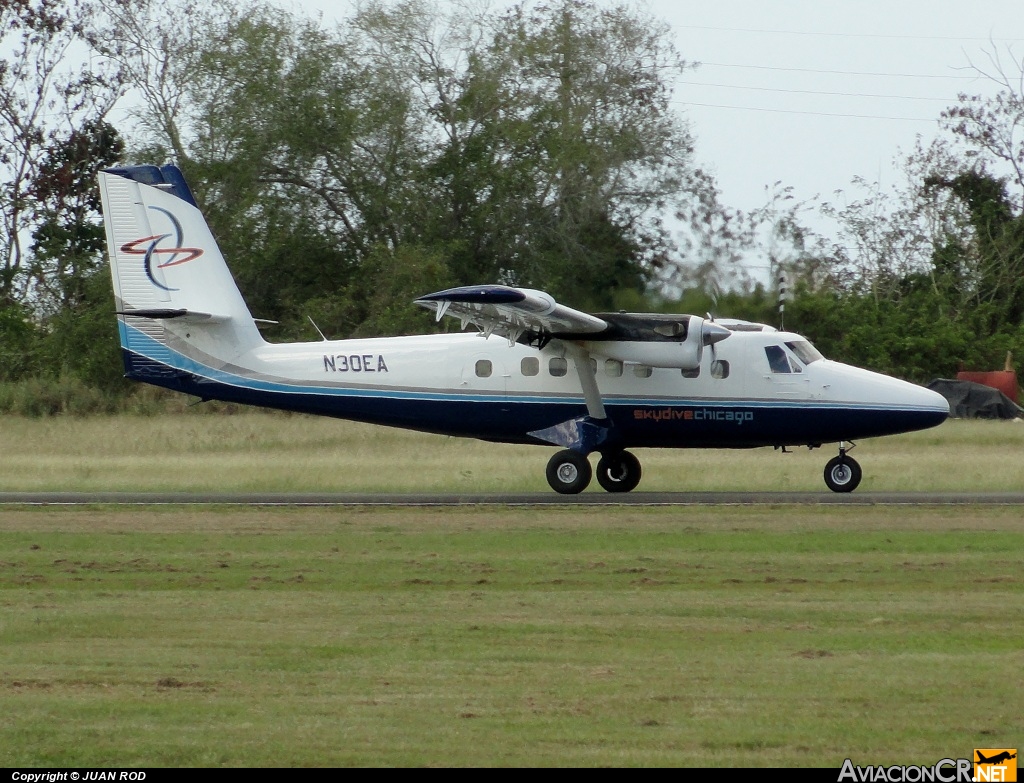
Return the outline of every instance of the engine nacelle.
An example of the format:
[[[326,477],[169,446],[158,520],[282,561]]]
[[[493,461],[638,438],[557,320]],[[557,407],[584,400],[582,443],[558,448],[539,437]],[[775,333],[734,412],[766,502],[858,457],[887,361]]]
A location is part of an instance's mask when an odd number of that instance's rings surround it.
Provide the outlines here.
[[[636,316],[624,316],[617,339],[592,340],[581,342],[582,347],[594,356],[662,368],[693,370],[700,366],[704,346],[713,344],[729,336],[730,331],[712,322],[696,316],[649,316],[641,318]],[[607,320],[612,320],[613,316],[602,315]]]
[[[695,345],[689,341],[657,343],[649,342],[607,342],[587,342],[582,345],[593,356],[619,360],[653,367],[691,370],[701,366],[702,347],[698,341]]]

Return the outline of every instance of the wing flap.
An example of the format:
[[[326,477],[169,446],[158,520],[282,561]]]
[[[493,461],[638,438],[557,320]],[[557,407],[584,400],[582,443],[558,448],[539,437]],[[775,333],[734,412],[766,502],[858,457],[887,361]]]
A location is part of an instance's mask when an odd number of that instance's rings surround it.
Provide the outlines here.
[[[453,288],[419,297],[414,303],[436,312],[438,320],[445,315],[460,319],[463,326],[474,322],[487,336],[496,332],[513,340],[526,331],[550,334],[597,334],[607,329],[609,324],[601,318],[560,305],[548,294],[538,290],[496,285],[479,285]]]

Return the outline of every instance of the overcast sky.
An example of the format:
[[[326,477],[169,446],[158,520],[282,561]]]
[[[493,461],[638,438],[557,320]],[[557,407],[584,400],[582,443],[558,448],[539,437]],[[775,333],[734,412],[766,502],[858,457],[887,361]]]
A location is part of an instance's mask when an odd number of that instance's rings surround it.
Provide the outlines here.
[[[827,197],[857,176],[889,185],[895,176],[893,161],[901,149],[910,152],[918,135],[931,139],[938,133],[937,116],[963,92],[990,94],[995,90],[990,81],[978,78],[969,63],[990,66],[989,55],[996,48],[1005,59],[1010,49],[1019,63],[1024,56],[1024,2],[1001,0],[858,0],[854,2],[721,0],[711,4],[654,0],[643,5],[670,24],[684,57],[704,64],[680,79],[675,98],[689,117],[698,140],[698,155],[716,170],[728,203],[743,208],[756,207],[765,185],[779,180],[794,187],[799,198]]]
[[[792,188],[797,200],[836,200],[835,190],[851,191],[850,182],[858,176],[888,188],[898,180],[897,156],[912,151],[918,135],[927,141],[939,134],[938,115],[963,92],[991,95],[996,87],[971,69],[971,63],[991,69],[990,55],[995,51],[1007,64],[1024,61],[1024,0],[714,0],[649,0],[632,4],[669,24],[680,55],[701,67],[684,73],[675,88],[675,103],[691,124],[699,163],[715,173],[726,205],[748,211],[766,204],[766,188],[777,182]],[[281,0],[283,5],[322,12],[326,21],[340,20],[352,4],[332,0]],[[808,215],[805,223],[827,235],[831,230]],[[496,10],[512,3],[492,0]]]

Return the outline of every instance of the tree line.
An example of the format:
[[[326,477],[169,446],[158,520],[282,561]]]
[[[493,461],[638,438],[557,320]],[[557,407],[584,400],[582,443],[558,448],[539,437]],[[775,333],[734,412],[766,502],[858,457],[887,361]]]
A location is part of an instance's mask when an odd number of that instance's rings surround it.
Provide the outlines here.
[[[468,3],[368,0],[336,27],[258,1],[18,0],[0,4],[0,354],[0,384],[6,389],[53,380],[124,396],[94,172],[122,162],[175,162],[184,170],[256,317],[280,321],[268,340],[313,339],[309,317],[330,337],[397,334],[443,328],[410,304],[417,295],[452,285],[493,282],[542,288],[575,308],[711,312],[777,324],[775,292],[744,272],[743,259],[769,260],[773,278],[784,270],[796,295],[786,308],[786,327],[805,333],[830,357],[916,380],[951,375],[959,365],[1000,366],[1007,349],[1024,355],[1024,144],[1012,131],[1024,120],[1023,63],[992,59],[987,73],[996,96],[963,95],[940,118],[943,132],[905,157],[903,185],[887,193],[861,181],[845,203],[795,204],[785,187],[772,191],[763,209],[743,213],[723,203],[712,176],[700,166],[688,120],[669,104],[675,76],[690,68],[665,25],[635,8],[575,0],[524,2],[493,12]],[[803,225],[811,208],[832,218],[836,236],[817,236]]]

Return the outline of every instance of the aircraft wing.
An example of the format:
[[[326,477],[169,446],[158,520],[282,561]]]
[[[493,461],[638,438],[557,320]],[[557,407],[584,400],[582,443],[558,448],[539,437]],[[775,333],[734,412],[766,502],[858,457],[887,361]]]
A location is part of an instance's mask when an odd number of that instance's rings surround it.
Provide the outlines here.
[[[523,333],[588,335],[602,332],[609,327],[609,323],[598,317],[560,305],[549,294],[537,290],[496,285],[479,285],[453,288],[419,297],[414,303],[437,312],[437,321],[446,314],[461,320],[463,328],[470,322],[479,326],[486,336],[497,333],[514,341]]]

